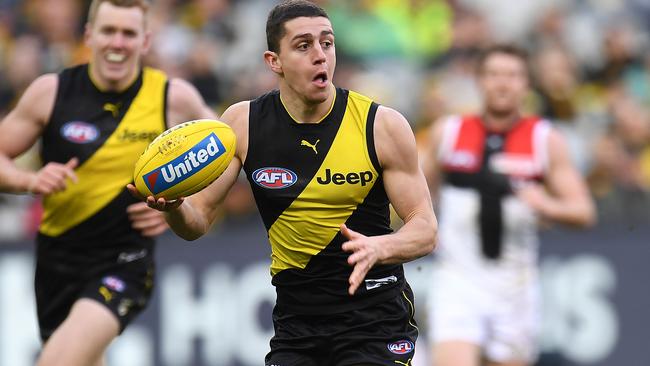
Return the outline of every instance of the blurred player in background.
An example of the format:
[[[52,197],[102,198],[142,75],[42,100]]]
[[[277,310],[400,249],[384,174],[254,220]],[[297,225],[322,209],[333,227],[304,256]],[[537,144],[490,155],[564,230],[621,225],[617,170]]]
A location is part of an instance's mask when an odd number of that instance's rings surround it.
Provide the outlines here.
[[[423,169],[433,191],[439,194],[440,224],[440,244],[434,272],[430,313],[433,348],[433,362],[435,366],[475,366],[481,364],[519,366],[532,364],[536,357],[536,338],[539,326],[539,311],[537,281],[538,221],[543,220],[578,226],[588,226],[595,221],[594,208],[585,183],[570,160],[565,140],[547,121],[538,117],[522,115],[522,104],[529,87],[527,55],[523,50],[507,45],[496,45],[483,53],[478,66],[478,82],[484,97],[484,106],[480,115],[443,117],[433,128],[430,141],[422,159]]]
[[[35,286],[40,335],[45,344],[38,362],[40,366],[79,366],[102,365],[105,348],[145,308],[151,294],[154,274],[153,238],[167,228],[162,214],[133,199],[123,187],[131,181],[135,162],[149,142],[168,127],[190,119],[215,117],[196,90],[185,81],[167,78],[161,71],[141,67],[141,59],[150,45],[150,35],[146,28],[147,1],[141,0],[95,0],[91,3],[85,37],[92,54],[90,63],[63,70],[60,74],[47,74],[40,77],[29,86],[15,108],[0,124],[0,187],[2,191],[43,195],[44,214],[37,238],[37,256]],[[12,160],[30,148],[40,137],[42,142],[41,153],[44,166],[37,172],[20,170]]]
[[[273,314],[275,333],[265,365],[411,365],[418,331],[414,321],[413,294],[404,276],[402,263],[428,254],[434,248],[436,223],[426,182],[418,165],[414,136],[406,119],[395,110],[378,105],[362,95],[336,87],[331,83],[336,63],[334,34],[329,18],[323,9],[307,0],[282,2],[271,10],[266,25],[268,49],[264,54],[265,63],[279,78],[279,88],[252,101],[240,102],[228,108],[222,117],[237,133],[237,150],[230,166],[216,182],[184,201],[147,200],[152,207],[167,211],[167,218],[172,229],[183,238],[191,240],[204,235],[217,216],[219,205],[243,168],[250,183],[272,247],[272,283],[276,286],[277,302]],[[394,234],[390,228],[389,202],[406,223]]]

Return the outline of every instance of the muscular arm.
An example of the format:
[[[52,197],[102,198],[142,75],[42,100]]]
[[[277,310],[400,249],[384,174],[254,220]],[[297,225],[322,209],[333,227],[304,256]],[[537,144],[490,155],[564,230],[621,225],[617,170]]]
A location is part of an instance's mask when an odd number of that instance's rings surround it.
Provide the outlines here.
[[[217,180],[201,191],[189,197],[179,206],[166,212],[166,218],[169,225],[176,234],[187,240],[194,240],[205,234],[209,229],[218,215],[220,206],[230,189],[236,181],[245,159],[245,154],[247,150],[248,132],[248,120],[249,106],[248,102],[242,102],[229,107],[220,119],[232,127],[237,137],[237,145],[234,158],[226,170]]]
[[[548,140],[549,166],[545,177],[548,193],[541,187],[532,186],[523,188],[516,194],[533,207],[542,216],[556,222],[576,226],[588,226],[593,225],[595,218],[595,208],[583,178],[571,162],[570,157],[565,139],[556,130],[551,130]]]
[[[58,83],[58,77],[54,74],[47,74],[36,79],[27,89],[20,99],[17,105],[0,124],[0,190],[17,193],[29,191],[47,194],[65,189],[67,178],[76,179],[73,170],[77,163],[75,158],[66,164],[51,163],[37,172],[28,171],[20,169],[15,165],[13,159],[28,150],[37,140],[43,131],[48,121],[54,105]]]
[[[383,169],[383,175],[384,185],[390,201],[397,214],[404,221],[404,225],[396,232],[386,236],[383,252],[379,259],[379,263],[399,263],[409,261],[428,254],[434,249],[437,226],[437,222],[432,207],[430,195],[425,178],[418,163],[418,159],[414,136],[408,123],[402,115],[392,109],[380,107],[377,113],[375,134],[378,158]]]
[[[194,86],[182,79],[174,78],[169,81],[169,86],[167,98],[168,105],[167,114],[168,128],[184,122],[197,119],[215,119],[216,115],[214,111],[206,105],[204,100]]]
[[[430,253],[435,247],[437,223],[433,210],[430,195],[425,178],[418,164],[418,157],[413,133],[408,123],[402,115],[392,109],[380,107],[377,112],[375,124],[375,144],[383,173],[384,186],[391,204],[405,223],[397,232],[385,235],[368,237],[342,226],[342,233],[350,240],[343,244],[343,250],[353,252],[348,258],[348,264],[355,266],[349,280],[350,285],[349,293],[353,294],[365,277],[369,269],[376,264],[390,264],[407,262]]]

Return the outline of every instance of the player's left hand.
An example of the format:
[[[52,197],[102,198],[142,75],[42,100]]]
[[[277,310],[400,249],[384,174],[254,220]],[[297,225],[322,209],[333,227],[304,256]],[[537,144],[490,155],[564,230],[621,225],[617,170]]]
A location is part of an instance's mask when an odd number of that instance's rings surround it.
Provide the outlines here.
[[[143,236],[150,237],[154,237],[163,233],[168,227],[168,225],[164,217],[163,212],[157,210],[149,207],[146,202],[140,202],[129,205],[127,208],[127,212],[133,228],[140,231]]]
[[[550,197],[543,186],[541,184],[533,183],[529,183],[531,184],[526,184],[520,187],[515,190],[517,197],[527,204],[534,210],[539,214],[544,215]]]
[[[348,264],[355,266],[349,278],[349,294],[353,295],[364,280],[369,271],[378,261],[380,257],[380,243],[378,237],[369,237],[347,228],[346,224],[341,224],[341,233],[349,240],[343,243],[342,248],[344,251],[353,253],[348,257]]]

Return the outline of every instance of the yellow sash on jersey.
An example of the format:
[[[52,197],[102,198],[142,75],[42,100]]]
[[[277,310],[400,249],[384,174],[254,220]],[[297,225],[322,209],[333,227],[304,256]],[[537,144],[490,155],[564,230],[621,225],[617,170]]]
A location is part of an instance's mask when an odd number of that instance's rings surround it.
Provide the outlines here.
[[[106,141],[91,157],[75,170],[78,179],[77,183],[68,182],[68,186],[65,191],[44,197],[44,212],[40,232],[49,236],[58,236],[92,216],[113,200],[133,178],[133,169],[137,160],[150,141],[146,139],[119,139],[127,131],[156,131],[159,135],[164,129],[165,84],[167,79],[165,74],[155,69],[144,68],[142,86],[116,129]]]
[[[366,125],[368,113],[372,103],[369,99],[350,90],[346,109],[342,122],[328,153],[318,171],[298,197],[293,202],[278,218],[268,231],[272,252],[271,275],[289,268],[305,268],[311,257],[317,254],[329,244],[340,230],[340,225],[345,222],[366,197],[377,180],[378,174],[373,165],[369,156],[366,135]],[[328,168],[331,176],[335,173],[346,174],[368,172],[372,174],[372,181],[355,184],[320,184],[317,179],[326,177]]]

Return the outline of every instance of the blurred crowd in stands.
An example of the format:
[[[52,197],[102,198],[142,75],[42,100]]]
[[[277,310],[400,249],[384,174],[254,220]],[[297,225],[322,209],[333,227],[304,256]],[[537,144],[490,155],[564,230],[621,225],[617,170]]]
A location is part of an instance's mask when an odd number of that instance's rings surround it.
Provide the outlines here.
[[[334,84],[361,92],[403,112],[420,138],[439,117],[452,113],[471,113],[478,110],[480,99],[474,80],[474,67],[479,50],[493,42],[509,42],[523,46],[530,52],[532,89],[526,109],[550,119],[569,139],[574,160],[587,179],[598,206],[600,222],[621,221],[636,226],[650,221],[650,1],[640,0],[319,0],[319,4],[328,10],[335,30],[338,61]],[[232,102],[255,97],[275,87],[274,75],[263,65],[262,52],[266,49],[265,28],[266,15],[275,2],[270,0],[153,0],[149,23],[154,43],[145,63],[165,70],[168,74],[185,78],[195,85],[209,104],[219,113]],[[0,118],[8,112],[29,83],[43,72],[55,72],[88,59],[88,51],[84,48],[83,32],[89,0],[0,0]],[[0,241],[19,240],[34,234],[38,222],[40,202],[31,196],[0,194]],[[244,177],[225,203],[226,215],[234,220],[250,217],[256,210]],[[19,159],[26,167],[38,165],[38,150],[34,150]]]

